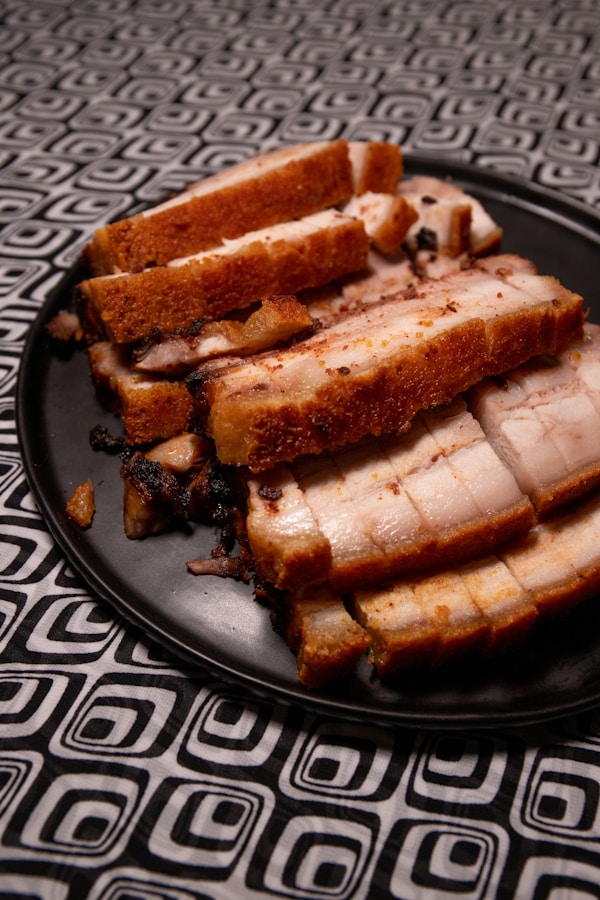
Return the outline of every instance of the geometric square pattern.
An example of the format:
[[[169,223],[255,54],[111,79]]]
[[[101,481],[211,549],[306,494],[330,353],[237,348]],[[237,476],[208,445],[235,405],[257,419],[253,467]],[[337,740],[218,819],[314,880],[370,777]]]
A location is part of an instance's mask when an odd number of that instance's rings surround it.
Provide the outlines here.
[[[505,771],[507,750],[503,741],[488,734],[451,733],[434,735],[423,743],[410,779],[408,795],[411,803],[422,808],[443,810],[463,806],[492,804],[500,791]]]
[[[399,827],[390,837],[390,842],[384,852],[389,855],[382,867],[389,871],[388,896],[410,900],[434,900],[439,896],[475,898],[485,896],[490,883],[495,883],[503,865],[508,844],[505,836],[492,826],[467,822],[434,821],[416,821]]]
[[[354,820],[351,815],[339,819],[323,815],[319,818],[297,814],[278,826],[277,833],[272,839],[272,852],[264,867],[262,878],[252,877],[252,886],[279,897],[323,897],[350,898],[354,896],[358,887],[364,879],[366,867],[372,853],[375,836],[374,830],[365,823]]]
[[[516,831],[531,838],[556,837],[566,846],[598,846],[600,842],[600,761],[595,754],[573,748],[558,750],[540,750],[528,767],[524,768],[512,811],[513,825]]]
[[[354,723],[318,722],[316,727],[303,738],[289,755],[283,770],[280,787],[286,794],[299,802],[304,802],[311,798],[344,798],[347,802],[372,799],[376,796],[382,799],[388,795],[395,781],[390,776],[390,766],[396,744],[385,729],[366,728]],[[395,774],[396,778],[399,755],[397,751]]]
[[[26,480],[17,442],[15,409],[18,372],[27,333],[44,301],[100,224],[181,191],[190,183],[285,143],[337,138],[393,141],[410,151],[457,160],[532,180],[600,210],[600,5],[594,0],[501,0],[495,5],[473,0],[177,0],[3,0],[0,12],[0,868],[0,897],[74,900],[206,900],[210,898],[280,897],[298,900],[404,900],[600,898],[600,715],[596,710],[561,723],[490,731],[407,730],[368,721],[343,722],[250,693],[178,659],[96,596],[65,560],[40,515]]]
[[[163,871],[170,870],[200,876],[209,872],[219,880],[224,880],[234,871],[253,834],[265,819],[266,798],[263,790],[249,789],[221,779],[184,780],[176,779],[165,779],[153,800],[148,812],[151,816],[147,847],[149,865]]]

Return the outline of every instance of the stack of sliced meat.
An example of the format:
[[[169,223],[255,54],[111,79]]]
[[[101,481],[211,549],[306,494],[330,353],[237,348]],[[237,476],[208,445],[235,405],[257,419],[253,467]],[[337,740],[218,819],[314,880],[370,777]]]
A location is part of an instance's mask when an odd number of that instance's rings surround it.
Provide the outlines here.
[[[480,203],[451,182],[424,177],[403,178],[401,151],[390,144],[332,141],[275,150],[205,180],[149,211],[98,230],[87,252],[91,276],[79,285],[78,311],[93,376],[103,402],[121,416],[131,452],[122,472],[125,483],[125,529],[128,537],[144,537],[187,519],[220,521],[234,527],[247,556],[242,566],[223,556],[190,565],[191,571],[241,575],[253,570],[257,586],[271,585],[283,633],[298,659],[299,679],[316,687],[353,670],[365,653],[382,676],[422,662],[438,664],[465,652],[495,653],[523,638],[539,615],[565,608],[596,590],[600,581],[600,499],[593,493],[600,479],[600,328],[584,324],[583,299],[518,256],[498,253],[502,234]]]

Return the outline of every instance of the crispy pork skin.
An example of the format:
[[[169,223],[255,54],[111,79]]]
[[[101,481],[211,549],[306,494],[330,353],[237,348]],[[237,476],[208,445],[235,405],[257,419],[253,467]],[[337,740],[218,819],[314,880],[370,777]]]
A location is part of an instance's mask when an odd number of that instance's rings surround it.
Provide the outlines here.
[[[84,280],[79,286],[84,327],[92,332],[100,326],[112,342],[129,343],[147,337],[156,329],[172,331],[189,326],[198,318],[219,319],[232,310],[247,307],[269,294],[290,294],[325,283],[365,267],[370,244],[362,222],[331,209],[300,220],[249,233],[214,250],[175,260],[164,266],[153,267],[138,273],[103,276]]]
[[[362,220],[373,247],[381,253],[391,255],[400,251],[410,228],[417,219],[418,214],[405,197],[394,194],[387,194],[368,192],[359,196],[352,197],[342,210],[344,214],[352,216]]]
[[[353,188],[353,174],[346,141],[332,141],[301,144],[275,150],[252,158],[192,185],[187,191],[144,212],[98,229],[86,251],[93,271],[97,275],[118,272],[138,272],[150,266],[167,264],[173,259],[198,253],[216,247],[226,239],[238,238],[247,232],[270,227],[278,223],[306,216],[348,200]]]
[[[70,519],[74,521],[81,529],[86,529],[91,526],[96,509],[93,484],[90,478],[78,485],[66,505],[66,512]]]
[[[91,373],[99,397],[104,406],[119,415],[124,425],[128,442],[133,445],[145,444],[171,437],[186,429],[193,411],[192,399],[183,381],[170,381],[158,375],[133,371],[124,350],[106,341],[93,343],[87,350]]]
[[[455,183],[430,176],[416,175],[401,182],[399,192],[409,200],[421,217],[413,228],[409,240],[414,248],[427,241],[427,234],[435,235],[440,250],[444,248],[455,255],[466,250],[475,255],[489,254],[498,250],[502,239],[502,230],[479,201]]]
[[[302,454],[317,453],[359,440],[367,434],[377,435],[406,429],[419,409],[444,403],[488,375],[498,374],[539,353],[555,353],[583,332],[582,298],[561,286],[555,278],[513,272],[499,257],[494,275],[475,266],[440,279],[425,280],[415,288],[345,317],[287,349],[200,367],[193,384],[197,412],[204,416],[207,433],[214,439],[218,456],[223,463],[249,466],[257,472]]]
[[[387,194],[395,194],[403,174],[403,160],[401,148],[388,142],[366,141],[353,141],[348,143],[348,148],[352,169],[353,194],[359,196],[369,192]]]
[[[306,596],[291,596],[287,610],[286,641],[296,655],[299,682],[310,688],[317,688],[352,674],[370,643],[370,635],[347,611],[342,600],[325,587],[316,589]]]

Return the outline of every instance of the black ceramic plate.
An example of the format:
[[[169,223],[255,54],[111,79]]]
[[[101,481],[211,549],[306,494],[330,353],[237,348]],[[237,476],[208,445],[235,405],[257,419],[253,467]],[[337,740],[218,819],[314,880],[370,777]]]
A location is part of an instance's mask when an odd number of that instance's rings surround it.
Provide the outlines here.
[[[115,432],[115,421],[96,401],[83,352],[63,360],[52,352],[43,327],[56,311],[69,303],[71,287],[81,275],[73,270],[47,301],[28,338],[18,388],[18,426],[26,470],[34,495],[52,533],[69,560],[95,592],[169,648],[221,676],[241,682],[275,699],[299,703],[321,712],[420,727],[493,725],[532,722],[590,708],[600,700],[600,612],[593,601],[574,611],[563,626],[543,625],[513,657],[493,663],[467,662],[439,672],[407,673],[384,682],[374,676],[366,662],[339,687],[310,692],[298,684],[294,659],[281,638],[272,631],[268,611],[254,600],[250,588],[232,581],[188,574],[184,562],[207,554],[215,543],[213,529],[198,526],[191,534],[174,533],[132,543],[125,538],[122,527],[122,491],[118,459],[92,450],[88,441],[91,428],[101,422]],[[588,209],[531,184],[451,162],[408,157],[405,171],[451,177],[483,202],[491,214],[504,228],[504,249],[533,259],[542,273],[556,275],[564,284],[585,296],[593,319],[599,321],[600,217]],[[65,504],[76,484],[92,476],[98,509],[91,529],[83,532],[65,516]]]

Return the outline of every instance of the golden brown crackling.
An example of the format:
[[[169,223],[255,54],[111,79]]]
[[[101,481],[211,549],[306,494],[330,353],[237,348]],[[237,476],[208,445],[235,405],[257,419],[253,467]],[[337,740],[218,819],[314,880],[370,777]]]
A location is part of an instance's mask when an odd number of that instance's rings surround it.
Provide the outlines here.
[[[347,611],[341,598],[324,586],[302,597],[290,596],[287,606],[286,638],[288,645],[297,656],[298,680],[308,688],[317,688],[352,674],[370,643],[370,636]]]
[[[600,484],[600,464],[592,464],[571,474],[561,481],[548,485],[541,485],[532,492],[532,498],[538,514],[542,518],[547,516],[559,508],[589,493]]]
[[[78,485],[66,506],[66,513],[80,528],[85,529],[90,528],[96,509],[93,485],[91,479],[87,479],[86,481]]]
[[[199,395],[199,406],[205,402],[210,409],[206,425],[215,442],[219,458],[226,464],[247,465],[257,472],[305,453],[317,453],[358,440],[367,434],[378,435],[407,428],[419,409],[444,403],[485,376],[499,374],[537,354],[558,352],[571,340],[581,337],[583,325],[582,298],[557,284],[552,301],[542,301],[521,312],[503,314],[501,297],[497,302],[497,311],[483,318],[473,317],[413,346],[389,349],[389,354],[361,373],[331,371],[326,382],[297,397],[281,396],[276,390],[227,392],[227,374],[207,380],[205,396]],[[327,332],[321,331],[318,340],[327,341]],[[448,299],[448,317],[453,307],[450,293]]]
[[[166,381],[151,383],[144,387],[130,390],[125,386],[120,393],[122,405],[121,415],[129,444],[145,444],[171,437],[186,429],[189,425],[192,409],[191,397],[184,383]]]
[[[192,398],[184,382],[172,381],[157,376],[136,374],[128,366],[125,353],[106,342],[98,342],[87,348],[90,368],[99,397],[104,406],[119,415],[124,425],[128,442],[132,444],[145,444],[171,437],[187,429],[193,410]]]
[[[272,152],[282,154],[281,165],[263,174],[255,165],[262,157],[256,157],[231,169],[232,175],[244,166],[248,173],[246,178],[233,185],[223,185],[222,177],[215,180],[215,190],[147,216],[139,214],[98,229],[86,252],[94,274],[106,274],[117,271],[139,272],[149,266],[164,265],[173,259],[187,256],[218,246],[225,239],[236,238],[248,232],[307,215],[345,201],[352,193],[352,175],[346,140],[329,142],[315,142],[313,154],[294,158],[293,148]],[[202,183],[209,185],[210,177]]]
[[[133,342],[148,336],[154,330],[175,331],[203,318],[220,319],[233,310],[251,305],[267,294],[294,294],[302,289],[317,286],[365,267],[368,253],[368,241],[362,222],[338,215],[334,226],[334,220],[297,239],[291,237],[278,239],[276,230],[271,241],[250,239],[232,253],[194,257],[182,265],[151,268],[133,275],[98,277],[81,282],[79,289],[92,311],[91,320],[100,320],[109,339],[117,343]]]
[[[403,160],[401,148],[397,145],[386,142],[372,141],[360,146],[362,159],[361,163],[356,166],[354,192],[358,196],[368,192],[395,194],[400,180],[403,174]],[[358,145],[350,143],[351,152]]]
[[[440,653],[440,643],[448,642],[453,655],[461,646],[455,642],[456,634],[446,635],[451,595],[465,594],[464,625],[465,651],[474,651],[483,656],[496,655],[516,645],[528,635],[534,622],[565,614],[578,604],[596,595],[600,585],[600,554],[598,550],[598,535],[600,527],[599,498],[596,492],[576,508],[567,509],[531,529],[527,534],[509,542],[497,553],[454,568],[424,574],[418,579],[404,578],[387,585],[354,592],[351,606],[353,614],[372,637],[368,657],[382,677],[421,663],[433,664],[446,661],[445,652]],[[505,570],[499,585],[488,576],[489,565]],[[481,630],[481,620],[469,614],[469,599],[480,611],[485,627]],[[469,642],[470,621],[473,627],[473,642]]]
[[[414,416],[420,409],[446,402],[481,377],[485,335],[484,323],[476,319],[457,326],[449,332],[400,353],[386,364],[381,364],[375,371],[355,375],[334,373],[327,383],[306,399],[295,402],[273,397],[266,400],[258,394],[229,396],[223,402],[213,403],[213,390],[218,387],[219,378],[207,382],[209,412],[208,425],[222,462],[249,465],[255,472],[267,469],[279,461],[292,459],[301,454],[316,453],[357,441],[367,434],[379,435],[408,428]]]

